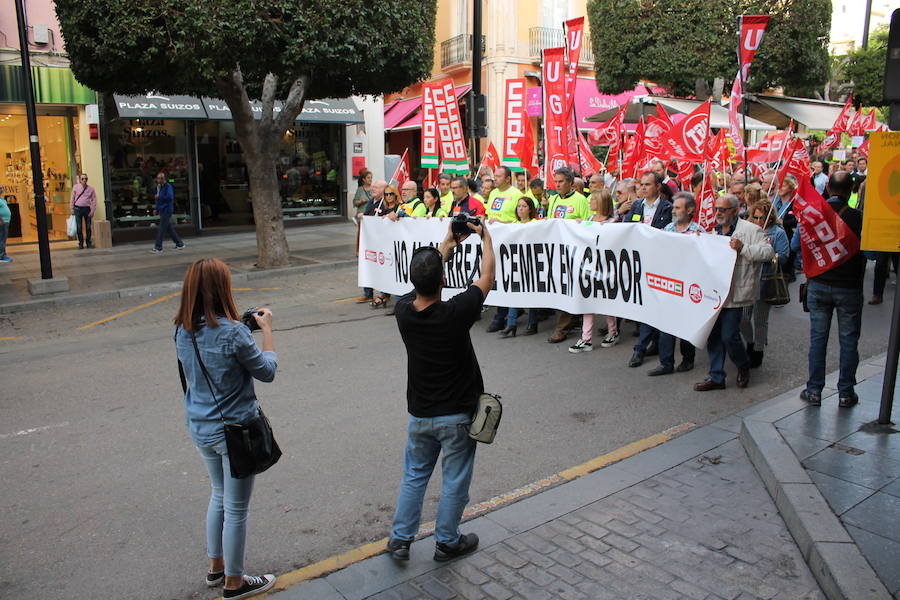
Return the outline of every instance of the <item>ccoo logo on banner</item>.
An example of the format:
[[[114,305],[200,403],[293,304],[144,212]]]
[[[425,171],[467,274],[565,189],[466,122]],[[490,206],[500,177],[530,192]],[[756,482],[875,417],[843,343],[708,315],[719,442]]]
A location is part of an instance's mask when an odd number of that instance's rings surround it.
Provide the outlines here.
[[[737,253],[729,248],[727,238],[721,236],[676,234],[629,223],[601,224],[553,219],[523,225],[498,223],[490,226],[496,258],[496,283],[485,302],[489,305],[559,309],[575,314],[593,313],[618,316],[642,322],[703,347],[729,289]],[[437,246],[447,233],[448,219],[401,219],[395,222],[377,217],[365,217],[362,223],[358,272],[358,285],[394,294],[405,294],[413,289],[409,279],[409,261],[414,250],[423,245]],[[470,236],[453,254],[445,267],[444,300],[460,292],[480,276],[482,248],[477,236]]]

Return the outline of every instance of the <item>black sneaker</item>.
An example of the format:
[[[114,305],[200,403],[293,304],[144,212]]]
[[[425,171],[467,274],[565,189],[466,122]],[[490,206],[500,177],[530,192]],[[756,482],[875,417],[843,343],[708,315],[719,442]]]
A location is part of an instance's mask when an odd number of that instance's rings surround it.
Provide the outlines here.
[[[275,576],[271,574],[267,574],[260,576],[253,576],[243,575],[243,584],[240,588],[231,590],[227,589],[223,589],[223,599],[228,600],[237,600],[253,596],[267,591],[272,588],[276,580]]]
[[[224,571],[219,571],[221,572],[211,573],[207,572],[205,581],[207,586],[214,587],[220,585],[224,582],[225,575]]]
[[[409,560],[410,554],[410,548],[412,541],[410,540],[403,540],[392,538],[387,542],[387,549],[393,559],[404,561]]]
[[[859,400],[858,396],[854,391],[849,393],[841,393],[839,396],[839,407],[848,408],[853,406],[857,404]]]
[[[462,534],[456,544],[452,545],[437,542],[433,559],[441,562],[465,555],[473,551],[477,548],[479,540],[477,535],[473,533]]]
[[[821,394],[817,392],[813,392],[805,389],[800,393],[800,399],[806,401],[809,406],[821,406]]]

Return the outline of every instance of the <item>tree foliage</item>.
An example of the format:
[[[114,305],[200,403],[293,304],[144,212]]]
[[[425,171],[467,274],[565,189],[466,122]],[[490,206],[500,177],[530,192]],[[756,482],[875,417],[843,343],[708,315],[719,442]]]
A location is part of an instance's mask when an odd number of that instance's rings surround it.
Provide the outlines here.
[[[845,58],[844,67],[844,75],[852,82],[854,98],[864,106],[873,106],[880,107],[886,105],[883,94],[885,69],[887,54],[887,45],[889,30],[886,26],[880,26],[870,36],[867,50],[860,48],[849,52]]]
[[[266,74],[278,75],[276,96],[284,98],[296,77],[308,77],[307,99],[393,92],[430,75],[433,55],[436,0],[334,0],[327,2],[308,0],[230,0],[219,2],[200,0],[156,0],[141,2],[122,0],[58,0],[56,8],[73,72],[80,82],[98,91],[138,94],[153,89],[161,92],[209,96],[221,82],[229,80],[238,64],[250,98],[260,98]]]
[[[827,49],[831,15],[831,0],[640,0],[589,0],[588,9],[598,88],[605,93],[619,93],[631,89],[642,79],[654,81],[680,95],[693,94],[698,78],[710,82],[718,76],[726,80],[726,90],[738,70],[737,45],[737,17],[742,14],[767,14],[771,16],[762,44],[754,60],[748,89],[754,91],[782,85],[791,94],[804,95],[821,86],[828,77],[829,58]]]
[[[98,91],[138,94],[153,90],[163,93],[221,97],[230,107],[237,137],[245,153],[253,213],[256,224],[260,267],[281,266],[290,263],[275,169],[280,142],[287,129],[292,126],[306,99],[385,93],[398,90],[430,75],[433,58],[436,0],[230,0],[220,1],[198,0],[67,0],[57,2],[57,13],[73,73],[80,82]],[[263,106],[258,120],[254,116],[249,99],[258,98]],[[280,114],[274,111],[276,97],[284,99]]]

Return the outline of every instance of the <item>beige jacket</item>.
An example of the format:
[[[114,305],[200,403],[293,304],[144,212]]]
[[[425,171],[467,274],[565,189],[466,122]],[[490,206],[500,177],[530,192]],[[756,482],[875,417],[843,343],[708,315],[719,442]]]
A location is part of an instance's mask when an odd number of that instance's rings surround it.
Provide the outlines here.
[[[764,232],[760,227],[742,219],[738,219],[731,237],[741,240],[743,246],[738,256],[733,273],[730,292],[723,305],[724,309],[750,306],[758,299],[762,264],[772,261],[775,255],[774,250],[768,241]]]

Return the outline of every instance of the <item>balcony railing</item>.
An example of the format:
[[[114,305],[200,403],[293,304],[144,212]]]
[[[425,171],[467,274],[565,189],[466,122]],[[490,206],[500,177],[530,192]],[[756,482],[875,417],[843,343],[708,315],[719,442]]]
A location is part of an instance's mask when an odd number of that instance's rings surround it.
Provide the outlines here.
[[[461,65],[471,64],[472,58],[472,34],[462,34],[441,42],[441,68],[446,69]],[[485,46],[485,36],[481,36],[481,51],[483,57]]]
[[[539,61],[541,57],[541,51],[548,48],[560,47],[565,45],[565,40],[564,31],[561,29],[542,27],[534,27],[529,29],[529,48],[531,58]],[[580,62],[593,64],[594,60],[589,36],[583,39],[580,57]]]

